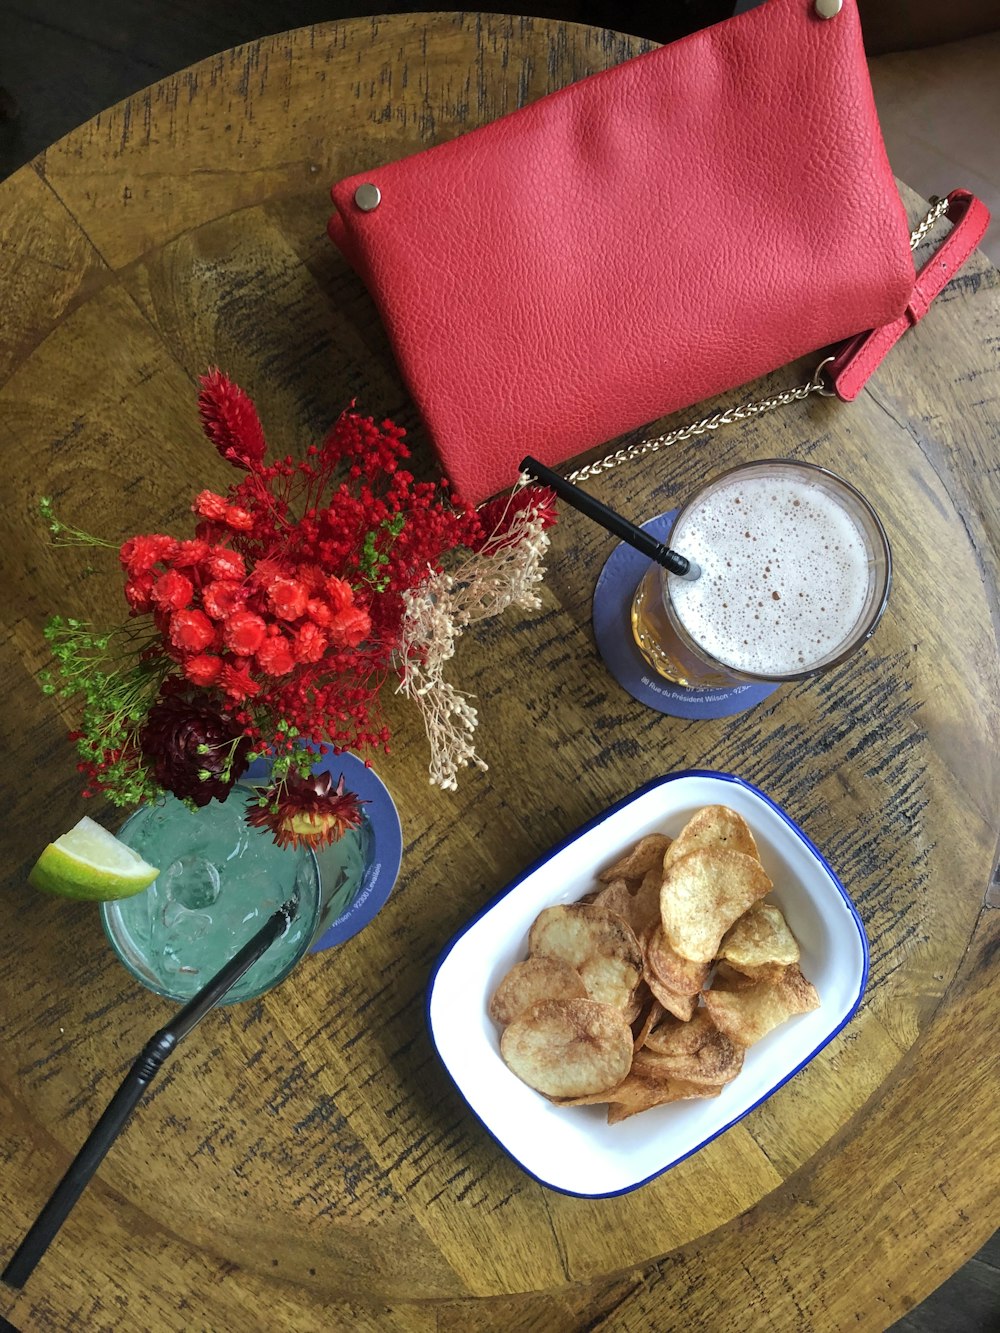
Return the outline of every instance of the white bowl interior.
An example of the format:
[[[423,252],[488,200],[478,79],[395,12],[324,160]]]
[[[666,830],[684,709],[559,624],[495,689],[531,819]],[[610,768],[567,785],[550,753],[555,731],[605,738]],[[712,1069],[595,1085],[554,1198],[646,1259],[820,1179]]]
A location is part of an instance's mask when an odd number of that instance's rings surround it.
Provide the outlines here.
[[[428,1004],[428,1022],[437,1051],[472,1111],[519,1164],[543,1184],[570,1193],[592,1196],[619,1193],[640,1185],[699,1148],[752,1109],[811,1058],[845,1023],[860,1002],[867,973],[867,944],[861,924],[838,880],[792,821],[752,787],[727,775],[698,772],[667,776],[628,799],[540,862],[474,921],[449,946],[432,981]],[[695,811],[708,804],[726,804],[744,816],[756,838],[762,862],[775,886],[768,900],[780,906],[801,948],[801,970],[817,989],[822,1007],[791,1019],[748,1050],[742,1073],[715,1098],[667,1104],[609,1127],[604,1106],[563,1108],[554,1106],[510,1072],[499,1055],[499,1031],[486,1010],[494,990],[513,963],[527,956],[527,931],[544,906],[575,901],[594,888],[596,874],[643,835],[657,830],[675,836]]]

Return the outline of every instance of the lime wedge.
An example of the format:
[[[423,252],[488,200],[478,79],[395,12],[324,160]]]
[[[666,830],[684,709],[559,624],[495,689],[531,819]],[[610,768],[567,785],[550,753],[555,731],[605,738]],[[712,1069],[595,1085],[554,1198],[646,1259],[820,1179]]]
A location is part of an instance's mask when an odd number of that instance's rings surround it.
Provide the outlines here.
[[[35,888],[54,895],[78,900],[104,901],[129,897],[147,888],[159,874],[158,869],[148,864],[134,851],[89,817],[84,817],[68,832],[46,847],[29,873],[28,882]]]

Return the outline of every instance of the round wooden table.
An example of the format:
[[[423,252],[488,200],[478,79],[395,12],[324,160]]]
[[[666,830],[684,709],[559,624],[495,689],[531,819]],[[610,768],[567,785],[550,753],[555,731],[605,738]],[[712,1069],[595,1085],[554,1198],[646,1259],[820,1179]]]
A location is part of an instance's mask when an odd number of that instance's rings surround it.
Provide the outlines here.
[[[997,1222],[996,957],[1000,924],[990,893],[1000,809],[996,540],[1000,525],[1000,278],[977,255],[851,406],[817,400],[587,483],[625,513],[652,513],[703,476],[742,459],[790,454],[846,472],[881,510],[896,550],[892,605],[876,637],[857,660],[728,721],[678,722],[649,711],[622,692],[603,669],[592,641],[589,601],[611,539],[572,513],[556,528],[541,612],[509,615],[462,641],[455,676],[478,697],[487,776],[467,771],[455,795],[430,788],[418,715],[390,698],[395,749],[377,763],[400,808],[406,843],[403,872],[391,902],[359,938],[307,961],[265,1000],[215,1013],[172,1060],[24,1290],[0,1295],[0,1310],[21,1329],[576,1330],[610,1318],[616,1330],[884,1328],[971,1256]],[[46,617],[56,611],[114,621],[122,604],[113,564],[49,546],[36,502],[50,494],[64,518],[118,540],[134,531],[186,530],[191,494],[226,475],[198,432],[195,376],[219,363],[256,398],[273,443],[284,450],[323,430],[350,398],[421,433],[369,297],[324,235],[331,180],[455,134],[646,47],[632,37],[554,22],[453,14],[352,21],[276,36],[205,61],[95,118],[1,185],[0,433],[5,469],[5,880],[0,937],[0,1259],[7,1258],[144,1041],[171,1010],[130,980],[105,945],[95,910],[33,895],[24,877],[41,846],[85,813],[59,708],[37,690]],[[708,1147],[633,1195],[589,1201],[546,1191],[521,1172],[477,1125],[436,1060],[424,1028],[423,993],[433,960],[454,932],[528,862],[577,826],[652,777],[693,764],[742,774],[778,799],[823,850],[859,905],[872,947],[871,981],[860,1013],[803,1073]]]

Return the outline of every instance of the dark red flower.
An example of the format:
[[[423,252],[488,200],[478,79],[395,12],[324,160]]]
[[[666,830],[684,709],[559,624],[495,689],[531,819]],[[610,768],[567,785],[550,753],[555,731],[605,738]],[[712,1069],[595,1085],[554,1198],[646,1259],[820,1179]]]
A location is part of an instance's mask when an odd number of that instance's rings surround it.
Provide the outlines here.
[[[212,799],[225,800],[233,784],[246,768],[251,742],[234,722],[209,705],[191,702],[183,695],[172,693],[161,696],[151,709],[139,734],[140,751],[160,784],[180,799],[189,799],[199,806],[207,805]]]
[[[363,817],[360,806],[368,802],[359,800],[356,794],[345,790],[345,780],[342,774],[335,789],[330,772],[304,776],[292,770],[277,786],[260,793],[257,804],[249,808],[247,820],[251,825],[272,830],[276,844],[282,847],[308,846],[318,849],[338,840],[350,829],[359,826]]]

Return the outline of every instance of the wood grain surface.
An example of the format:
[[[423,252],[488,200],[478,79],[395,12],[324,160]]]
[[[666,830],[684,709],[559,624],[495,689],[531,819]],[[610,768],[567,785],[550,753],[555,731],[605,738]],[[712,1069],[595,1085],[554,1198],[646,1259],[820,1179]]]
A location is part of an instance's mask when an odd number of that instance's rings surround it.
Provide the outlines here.
[[[997,608],[1000,513],[1000,278],[976,256],[850,407],[816,400],[589,483],[602,498],[630,515],[658,513],[705,476],[744,459],[791,455],[840,470],[875,501],[894,542],[896,577],[887,618],[861,657],[817,680],[786,687],[742,718],[688,724],[652,713],[624,694],[601,667],[590,628],[590,597],[611,539],[571,513],[556,528],[541,611],[496,621],[462,641],[455,674],[478,698],[488,775],[467,774],[454,795],[429,788],[420,718],[390,697],[394,752],[377,764],[401,811],[404,869],[390,904],[359,938],[304,963],[265,999],[215,1013],[169,1064],[24,1291],[0,1294],[0,1311],[21,1330],[458,1330],[879,1329],[904,1313],[973,1253],[997,1223],[999,1118],[995,1086],[997,910],[990,903],[1000,805]],[[46,657],[41,627],[56,610],[113,622],[122,606],[113,564],[50,547],[36,505],[48,493],[65,519],[117,540],[134,531],[184,531],[192,493],[226,476],[197,429],[196,375],[219,363],[255,397],[274,447],[290,449],[322,431],[350,398],[422,434],[369,297],[324,236],[331,180],[451,136],[645,48],[637,39],[569,24],[474,15],[423,15],[335,23],[263,40],[202,63],[95,118],[0,186],[0,439],[5,467],[2,672],[6,826],[0,948],[0,1259],[7,1258],[141,1046],[170,1008],[137,986],[111,957],[93,909],[33,896],[24,877],[43,843],[95,808],[81,801],[64,718],[34,680]],[[632,1196],[592,1201],[550,1193],[521,1173],[476,1123],[436,1061],[423,1025],[423,993],[433,961],[453,933],[536,855],[646,780],[692,764],[739,773],[773,795],[821,848],[857,902],[872,946],[871,980],[860,1014],[803,1072],[724,1136]],[[794,366],[756,389],[793,383]]]

